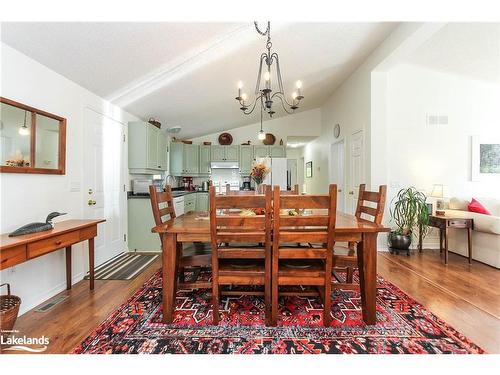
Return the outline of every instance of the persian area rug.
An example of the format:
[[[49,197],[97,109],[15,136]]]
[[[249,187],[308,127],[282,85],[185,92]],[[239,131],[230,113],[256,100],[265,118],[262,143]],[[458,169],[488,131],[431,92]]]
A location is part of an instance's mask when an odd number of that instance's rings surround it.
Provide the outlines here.
[[[73,353],[99,354],[110,353],[140,353],[144,354],[169,353],[286,354],[347,353],[458,353],[483,353],[483,350],[423,307],[391,283],[379,277],[377,301],[377,325],[367,326],[362,319],[360,295],[356,292],[345,290],[333,292],[332,314],[333,318],[330,327],[322,327],[322,306],[319,299],[312,297],[280,297],[278,327],[266,327],[264,323],[264,303],[262,298],[253,296],[226,297],[221,300],[221,320],[219,326],[212,326],[211,294],[209,290],[181,290],[177,295],[174,324],[162,324],[161,272],[159,271],[125,303],[108,318],[75,349]],[[202,272],[202,277],[210,278],[209,272]]]

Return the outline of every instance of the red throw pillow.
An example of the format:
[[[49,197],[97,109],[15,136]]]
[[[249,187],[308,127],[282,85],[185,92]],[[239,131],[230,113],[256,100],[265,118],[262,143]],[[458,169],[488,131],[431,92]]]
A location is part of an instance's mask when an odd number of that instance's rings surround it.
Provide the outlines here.
[[[473,198],[470,204],[468,206],[468,211],[487,215],[491,215],[491,214],[480,202]]]

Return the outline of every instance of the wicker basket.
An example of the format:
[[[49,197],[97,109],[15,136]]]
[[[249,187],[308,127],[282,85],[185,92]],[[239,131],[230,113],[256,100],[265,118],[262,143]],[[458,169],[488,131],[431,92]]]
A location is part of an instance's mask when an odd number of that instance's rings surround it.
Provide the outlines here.
[[[0,295],[0,331],[9,331],[13,329],[16,320],[18,315],[19,309],[21,303],[21,299],[17,296],[11,295],[10,288],[10,284],[6,283],[0,285],[0,287],[7,285],[7,295]]]

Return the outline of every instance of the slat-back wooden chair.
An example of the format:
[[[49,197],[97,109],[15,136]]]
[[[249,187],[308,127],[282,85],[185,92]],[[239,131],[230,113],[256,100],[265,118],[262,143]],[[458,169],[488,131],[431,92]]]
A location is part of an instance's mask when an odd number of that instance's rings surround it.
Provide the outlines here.
[[[264,294],[266,322],[270,320],[271,286],[271,235],[272,195],[270,187],[264,195],[216,195],[214,187],[210,187],[210,217],[212,252],[212,285],[213,307],[213,324],[217,325],[219,321],[219,306],[221,291],[221,286],[242,285],[264,285],[264,293],[257,293],[251,290],[250,294]],[[248,216],[241,216],[236,212],[228,212],[228,210],[241,209],[257,209],[264,209],[264,215]],[[251,260],[251,264],[241,267],[238,262]],[[245,294],[239,290],[234,294]],[[227,243],[231,246],[220,246]]]
[[[185,267],[211,267],[211,256],[209,249],[205,249],[201,246],[191,245],[183,248],[182,243],[178,243],[177,249],[178,255],[177,254],[178,263],[176,267],[179,278],[180,284],[178,285],[180,289],[191,288],[211,288],[211,283],[203,283],[195,282],[199,272],[195,272],[194,278],[194,282],[185,283]],[[157,192],[156,186],[152,185],[149,188],[151,205],[156,226],[170,223],[174,220],[176,216],[174,208],[171,187],[167,186],[163,192]],[[163,244],[163,237],[160,232],[160,239]]]
[[[336,282],[333,284],[334,288],[359,290],[359,285],[353,283],[353,276],[354,270],[358,267],[356,251],[356,243],[350,242],[347,247],[343,246],[336,246],[334,249],[333,264],[334,270],[333,272]],[[366,184],[361,184],[359,188],[359,193],[355,215],[360,220],[365,220],[373,222],[381,225],[385,207],[387,185],[381,185],[378,192],[366,191]],[[346,274],[344,283],[336,271],[340,269],[344,270]],[[368,205],[370,201],[372,206]]]
[[[283,285],[300,285],[317,287],[324,303],[323,318],[325,327],[330,324],[332,258],[334,243],[334,233],[336,217],[337,187],[332,184],[329,188],[329,195],[283,195],[280,191],[278,186],[274,186],[273,197],[273,248],[272,271],[272,304],[271,325],[277,325],[279,287]],[[289,208],[298,210],[311,209],[314,214],[293,216],[281,214],[280,210]],[[302,242],[316,243],[321,244],[319,248],[301,247],[293,246],[292,244]],[[294,268],[289,261],[302,260],[307,268]],[[325,215],[318,211],[327,211]]]

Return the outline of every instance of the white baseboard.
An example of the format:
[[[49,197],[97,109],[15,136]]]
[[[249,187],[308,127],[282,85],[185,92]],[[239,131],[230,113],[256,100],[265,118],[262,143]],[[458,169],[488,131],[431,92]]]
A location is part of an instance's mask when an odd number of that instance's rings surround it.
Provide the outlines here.
[[[27,302],[25,298],[22,303],[20,308],[19,315],[20,316],[53,297],[62,291],[66,290],[66,281],[60,283],[44,293],[38,295],[31,299],[32,300]],[[85,274],[82,272],[72,276],[72,285],[73,285],[82,280]]]

